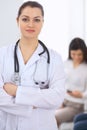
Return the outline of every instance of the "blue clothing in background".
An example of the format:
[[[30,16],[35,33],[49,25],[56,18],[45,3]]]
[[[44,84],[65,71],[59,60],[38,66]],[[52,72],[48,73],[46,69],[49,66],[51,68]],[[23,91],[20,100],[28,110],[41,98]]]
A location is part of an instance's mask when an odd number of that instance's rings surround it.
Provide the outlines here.
[[[74,130],[87,130],[87,114],[86,113],[82,113],[78,115],[77,115],[74,120]]]

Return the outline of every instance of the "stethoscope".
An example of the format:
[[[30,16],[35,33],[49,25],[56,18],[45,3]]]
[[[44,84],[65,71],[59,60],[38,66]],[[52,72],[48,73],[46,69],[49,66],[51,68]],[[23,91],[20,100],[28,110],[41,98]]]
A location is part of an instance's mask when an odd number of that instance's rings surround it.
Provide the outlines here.
[[[14,50],[14,75],[12,76],[12,80],[16,85],[20,85],[21,79],[19,75],[19,70],[20,72],[19,68],[20,70],[19,65],[17,54],[17,50],[18,44],[20,40],[18,40],[15,45]],[[47,69],[46,67],[47,71],[47,79],[48,77],[48,66],[50,63],[50,56],[49,52],[47,48],[42,41],[38,40],[38,41],[43,48],[43,51],[42,52],[38,54],[40,56],[46,52],[47,54]],[[33,77],[34,82],[37,86],[41,86],[42,89],[45,83],[45,81],[38,81],[40,82],[36,81]],[[37,64],[35,69],[34,76],[37,70]]]

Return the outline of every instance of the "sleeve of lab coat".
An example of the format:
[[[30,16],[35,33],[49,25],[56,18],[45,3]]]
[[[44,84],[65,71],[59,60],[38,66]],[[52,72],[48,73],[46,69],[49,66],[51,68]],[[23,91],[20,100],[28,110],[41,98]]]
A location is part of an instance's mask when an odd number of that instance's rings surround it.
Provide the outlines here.
[[[53,58],[52,66],[49,68],[51,69],[50,74],[49,88],[47,89],[38,89],[30,87],[31,86],[27,87],[19,86],[17,90],[15,103],[19,104],[28,105],[29,105],[41,108],[48,109],[55,109],[59,107],[62,103],[63,102],[66,90],[65,89],[65,75],[62,61],[59,55],[55,54],[54,57],[49,56],[51,57],[51,61]]]
[[[4,83],[3,82],[1,75],[0,76],[0,110],[4,111],[11,114],[23,116],[28,116],[29,114],[29,112],[30,114],[32,110],[32,106],[26,106],[17,104],[16,105],[14,101],[15,99],[15,98],[9,95],[4,91],[3,86]]]
[[[3,65],[4,61],[3,63],[4,56],[4,52],[3,49],[0,49],[0,55],[1,53],[0,60],[0,110],[4,111],[8,113],[10,113],[16,115],[20,115],[27,116],[31,110],[32,108],[32,107],[20,105],[19,104],[15,104],[14,99],[15,98],[7,94],[3,88],[3,84],[4,85],[2,73],[3,73],[3,67],[4,63]]]

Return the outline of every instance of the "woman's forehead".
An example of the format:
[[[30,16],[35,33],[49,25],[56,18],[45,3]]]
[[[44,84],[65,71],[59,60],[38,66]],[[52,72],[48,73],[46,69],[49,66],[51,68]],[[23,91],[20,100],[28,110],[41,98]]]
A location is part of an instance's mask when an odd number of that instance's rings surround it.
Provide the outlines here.
[[[82,50],[80,49],[76,49],[78,50],[71,50],[71,53],[82,53]]]
[[[23,15],[31,17],[31,16],[35,17],[39,17],[42,16],[42,13],[40,8],[34,7],[33,8],[29,6],[25,7],[24,10],[23,8],[21,13],[22,17]]]

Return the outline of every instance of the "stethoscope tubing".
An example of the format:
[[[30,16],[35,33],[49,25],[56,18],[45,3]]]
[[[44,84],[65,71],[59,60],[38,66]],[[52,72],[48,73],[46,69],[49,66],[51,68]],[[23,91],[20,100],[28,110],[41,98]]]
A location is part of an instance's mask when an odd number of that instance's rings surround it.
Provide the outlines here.
[[[20,40],[20,38],[16,43],[14,50],[14,71],[15,73],[19,73],[19,64],[17,54],[17,47]],[[38,40],[38,41],[43,48],[43,51],[37,55],[39,55],[39,56],[45,53],[46,51],[47,55],[47,63],[50,64],[50,55],[48,50],[44,43],[42,41]]]

